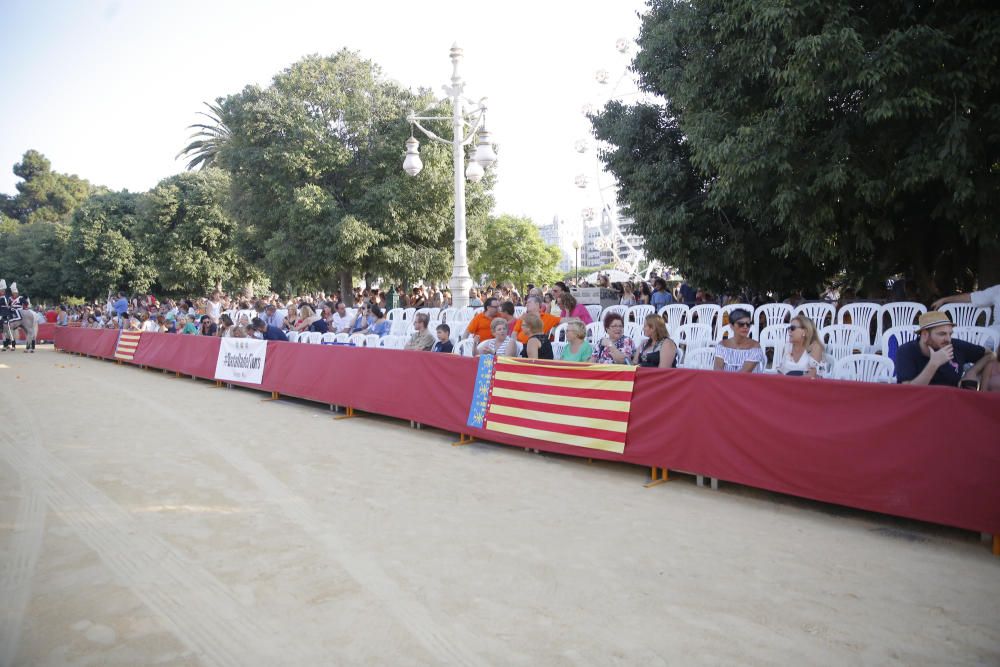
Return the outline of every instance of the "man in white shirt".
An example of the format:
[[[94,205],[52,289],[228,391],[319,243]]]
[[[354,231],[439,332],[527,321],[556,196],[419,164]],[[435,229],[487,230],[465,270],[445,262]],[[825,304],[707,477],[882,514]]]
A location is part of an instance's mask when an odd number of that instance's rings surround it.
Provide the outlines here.
[[[994,326],[1000,326],[1000,284],[978,291],[967,293],[963,293],[941,298],[934,302],[932,306],[932,310],[937,310],[943,305],[951,303],[970,303],[975,306],[982,307],[993,308],[993,322]]]
[[[336,333],[349,333],[353,322],[346,312],[346,305],[341,301],[336,302],[336,308],[331,321],[332,331]]]

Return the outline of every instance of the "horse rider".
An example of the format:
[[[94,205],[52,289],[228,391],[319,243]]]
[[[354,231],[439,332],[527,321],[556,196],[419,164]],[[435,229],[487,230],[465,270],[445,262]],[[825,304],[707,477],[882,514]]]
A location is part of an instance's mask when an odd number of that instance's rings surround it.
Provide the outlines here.
[[[21,319],[20,312],[15,310],[13,292],[12,288],[8,287],[4,279],[0,279],[0,327],[3,333],[3,352],[9,349],[16,349],[16,339],[13,338],[13,333],[10,324],[11,321],[17,321]]]

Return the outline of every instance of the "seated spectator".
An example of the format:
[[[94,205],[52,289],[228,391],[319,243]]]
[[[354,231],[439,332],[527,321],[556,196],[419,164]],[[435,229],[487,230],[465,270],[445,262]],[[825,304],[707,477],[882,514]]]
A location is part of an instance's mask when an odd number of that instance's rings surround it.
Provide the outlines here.
[[[466,334],[477,337],[479,341],[485,341],[492,337],[492,322],[498,316],[499,306],[499,301],[495,298],[487,298],[485,303],[483,312],[477,313],[470,322],[466,330]]]
[[[369,312],[369,307],[366,303],[362,302],[357,308],[351,324],[349,333],[368,333],[371,325],[374,323],[374,318]]]
[[[656,278],[654,282],[655,289],[652,293],[650,299],[650,304],[653,305],[657,312],[666,305],[670,305],[674,301],[672,295],[668,290],[666,281],[662,278]]]
[[[142,331],[147,332],[159,332],[159,326],[156,319],[145,312],[141,317],[142,323]]]
[[[391,330],[391,322],[386,319],[385,312],[377,305],[371,307],[372,316],[375,319],[369,328],[369,333],[383,337],[389,334]]]
[[[817,372],[824,360],[824,347],[818,335],[815,325],[811,319],[803,315],[799,315],[792,319],[788,329],[788,340],[790,344],[782,359],[776,364],[778,372],[785,375],[807,376],[813,378],[817,377]]]
[[[287,342],[287,336],[279,328],[269,324],[262,319],[258,317],[252,320],[252,329],[258,333],[260,338],[266,340],[283,341]]]
[[[288,302],[286,313],[281,328],[286,331],[294,331],[299,320],[298,313],[298,309],[293,302]]]
[[[600,342],[594,352],[593,361],[597,363],[610,364],[629,364],[635,352],[634,340],[624,335],[624,319],[617,313],[608,313],[604,320],[605,336]]]
[[[270,303],[265,307],[265,321],[269,326],[273,326],[279,329],[283,329],[284,327],[287,311],[281,310],[278,309],[276,304]]]
[[[470,297],[469,304],[470,307],[480,307],[484,305],[480,299],[478,290],[471,287],[469,297]]]
[[[69,314],[65,305],[60,306],[60,310],[56,318],[56,322],[57,326],[68,326],[69,322]]]
[[[294,330],[301,332],[308,331],[317,331],[321,329],[320,333],[327,333],[327,328],[326,321],[321,318],[309,305],[303,305],[299,310],[299,318]],[[241,327],[243,324],[238,323]],[[315,329],[313,325],[317,325]]]
[[[501,303],[498,313],[498,317],[501,317],[507,321],[508,325],[508,332],[512,334],[516,321],[514,314],[515,312],[515,306],[513,302],[508,300]]]
[[[134,313],[129,316],[127,320],[125,329],[130,332],[142,332],[142,327],[139,315]]]
[[[989,390],[991,385],[993,362],[996,356],[982,347],[952,337],[953,326],[947,314],[937,311],[930,311],[920,315],[917,328],[918,338],[902,345],[898,348],[895,365],[898,382],[918,385],[967,386]]]
[[[736,309],[729,313],[733,331],[733,336],[718,343],[715,347],[715,370],[749,373],[760,372],[766,362],[766,358],[758,342],[750,338],[751,316],[746,310]]]
[[[177,318],[177,326],[178,332],[185,335],[198,335],[198,326],[192,321],[190,317],[184,314],[179,314]]]
[[[526,313],[521,319],[521,331],[526,334],[528,338],[521,352],[522,358],[554,360],[554,353],[548,336],[544,331],[544,324],[539,314],[531,313]]]
[[[220,316],[217,334],[220,337],[231,337],[233,327],[235,326],[233,321],[229,315],[224,313]]]
[[[586,325],[591,324],[593,320],[588,309],[583,304],[578,304],[574,295],[567,291],[562,293],[560,297],[560,308],[565,317],[569,317],[578,319]]]
[[[429,322],[429,317],[427,313],[419,313],[414,316],[413,323],[415,331],[408,342],[405,344],[404,349],[411,350],[429,351],[433,348],[435,339],[427,329]]]
[[[492,337],[477,344],[474,349],[474,356],[478,356],[484,354],[493,354],[499,356],[514,356],[517,352],[517,344],[516,339],[512,336],[508,335],[508,325],[506,320],[501,317],[497,317],[493,319],[492,328]]]
[[[336,302],[335,310],[330,321],[330,326],[328,330],[337,333],[350,333],[353,323],[352,318],[347,315],[346,306],[343,301]]]
[[[450,339],[450,328],[447,324],[441,323],[436,328],[436,332],[437,340],[432,348],[432,352],[452,353],[453,349],[453,345]]]
[[[677,364],[677,346],[670,338],[663,318],[655,314],[650,314],[644,319],[643,332],[647,339],[641,348],[636,349],[632,360],[633,364],[641,367],[676,368]]]
[[[210,316],[206,314],[201,317],[199,330],[198,331],[198,335],[209,336],[216,336],[218,328]]]
[[[523,319],[529,315],[537,315],[542,323],[542,330],[537,333],[549,334],[552,328],[560,323],[560,318],[549,314],[541,312],[541,303],[538,297],[532,296],[526,300],[526,310],[522,318],[515,322],[513,331],[521,345],[528,344],[529,336],[523,329]]]
[[[566,323],[566,339],[567,345],[563,348],[560,359],[564,361],[586,362],[590,362],[593,354],[592,347],[586,338],[587,334],[586,326],[580,320],[572,319]]]

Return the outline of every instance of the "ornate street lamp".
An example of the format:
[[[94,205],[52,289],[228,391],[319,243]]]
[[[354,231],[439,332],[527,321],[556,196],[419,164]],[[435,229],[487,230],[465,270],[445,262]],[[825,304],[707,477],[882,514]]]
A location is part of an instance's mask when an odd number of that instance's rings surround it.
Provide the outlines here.
[[[445,101],[450,101],[452,108],[452,117],[408,114],[407,119],[411,124],[411,136],[406,142],[406,155],[403,162],[403,171],[414,177],[422,170],[422,162],[419,155],[419,142],[412,134],[412,126],[418,128],[432,140],[451,145],[453,153],[455,204],[454,258],[452,277],[449,282],[453,307],[460,308],[468,305],[472,280],[468,272],[467,253],[465,195],[465,179],[475,183],[483,177],[486,171],[496,160],[491,138],[485,127],[486,99],[482,98],[478,103],[463,97],[464,83],[459,74],[459,64],[463,55],[463,50],[454,44],[450,51],[453,70],[450,86],[444,86],[446,97],[435,102],[421,113],[428,113]],[[421,125],[421,121],[443,121],[452,120],[452,139],[441,138]],[[476,148],[466,168],[464,164],[464,146],[476,140]],[[466,111],[466,102],[470,110]]]

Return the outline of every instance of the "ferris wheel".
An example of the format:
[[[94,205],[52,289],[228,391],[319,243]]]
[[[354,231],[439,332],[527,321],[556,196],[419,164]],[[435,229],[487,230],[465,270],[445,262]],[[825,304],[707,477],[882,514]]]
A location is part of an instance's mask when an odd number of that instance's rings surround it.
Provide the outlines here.
[[[609,147],[589,133],[590,124],[589,116],[600,111],[609,102],[615,100],[631,104],[643,96],[635,76],[629,68],[633,41],[620,37],[614,44],[614,52],[607,57],[607,64],[596,70],[593,75],[594,89],[590,100],[580,107],[589,136],[583,136],[575,141],[573,147],[578,156],[579,168],[573,182],[583,194],[583,204],[580,211],[581,230],[590,229],[588,236],[595,236],[595,229],[600,231],[593,243],[605,259],[610,255],[612,267],[629,275],[636,275],[646,259],[639,239],[628,233],[628,221],[622,220],[618,210],[617,195],[618,184],[613,175],[607,172],[599,158],[599,153]],[[645,266],[645,274],[659,267],[658,263],[652,262]]]

